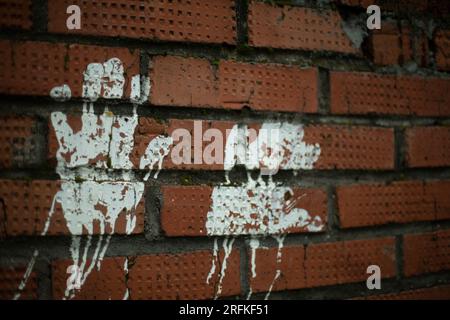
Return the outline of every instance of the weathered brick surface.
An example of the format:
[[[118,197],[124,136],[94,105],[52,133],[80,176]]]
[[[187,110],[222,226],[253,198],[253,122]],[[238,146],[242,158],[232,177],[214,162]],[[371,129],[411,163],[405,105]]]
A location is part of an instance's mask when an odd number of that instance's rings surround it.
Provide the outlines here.
[[[305,130],[305,136],[304,140],[308,143],[318,143],[321,148],[321,155],[313,168],[320,169],[363,169],[367,170],[386,169],[393,169],[394,165],[394,138],[392,129],[362,126],[354,126],[318,125],[316,126],[307,126]]]
[[[151,97],[151,102],[156,105],[188,106],[209,107],[219,107],[218,98],[218,85],[213,67],[207,59],[186,58],[171,56],[163,57],[159,56],[152,59],[152,68],[150,77],[152,82]]]
[[[387,21],[389,22],[383,22],[380,30],[374,30],[370,38],[369,44],[370,50],[374,63],[380,65],[401,65],[410,62],[415,62],[420,66],[426,66],[428,63],[428,39],[424,33],[413,34],[411,26],[409,24],[402,22],[399,27],[397,22]]]
[[[314,165],[315,169],[323,170],[342,169],[388,170],[394,168],[394,134],[393,129],[363,126],[315,125],[306,125],[304,129],[304,141],[309,144],[318,144],[322,150],[318,160]],[[194,120],[184,120],[172,119],[166,124],[155,124],[155,120],[150,118],[141,118],[146,120],[141,120],[135,132],[135,139],[133,151],[130,157],[136,168],[139,168],[139,160],[143,155],[149,142],[160,134],[172,136],[176,129],[186,129],[191,135],[191,156],[190,163],[176,163],[172,159],[182,152],[178,149],[174,154],[170,153],[163,161],[163,169],[202,170],[223,170],[223,163],[215,163],[209,164],[204,161],[203,157],[197,163],[194,157],[196,145],[195,136],[200,136],[209,128],[219,129],[224,139],[223,144],[223,150],[225,150],[226,142],[230,131],[236,123],[229,121],[201,121],[202,132],[194,132]],[[58,145],[53,127],[49,123],[49,148],[48,159],[54,164]],[[80,116],[69,117],[69,123],[74,130],[81,123]],[[202,150],[199,154],[203,156],[203,152],[210,141],[201,139]],[[259,127],[262,123],[254,122],[251,126]],[[281,162],[280,169],[285,169],[285,165]],[[147,121],[152,124],[143,124]],[[175,141],[175,146],[180,142]]]
[[[213,188],[208,186],[163,186],[161,192],[162,192],[163,204],[161,211],[161,225],[166,235],[171,236],[204,236],[208,235],[206,226],[207,214],[212,210],[211,207],[212,202],[211,197]],[[302,188],[292,188],[294,193],[293,198],[300,199],[294,207],[304,209],[312,216],[319,216],[325,226],[327,219],[327,207],[326,192],[320,189]],[[307,228],[303,227],[291,227],[284,233],[308,232]],[[247,230],[249,233],[252,228],[250,225]],[[236,212],[232,214],[244,214],[241,212]]]
[[[281,290],[323,286],[365,281],[367,277],[366,271],[368,266],[374,264],[380,266],[383,278],[390,278],[395,276],[395,242],[393,238],[384,238],[380,239],[349,241],[330,243],[311,244],[305,247],[301,246],[288,246],[281,249],[281,262],[277,262],[277,248],[265,249],[256,249],[255,267],[256,277],[252,276],[251,269],[249,272],[250,284],[253,292],[263,292],[268,291],[276,273],[280,270],[281,274],[274,284],[273,290],[277,291]]]
[[[379,225],[393,223],[408,223],[418,221],[433,221],[437,220],[450,219],[450,181],[404,181],[400,182],[395,182],[388,185],[380,184],[360,184],[345,186],[341,186],[337,188],[337,200],[339,213],[340,227],[347,228]]]
[[[450,166],[450,128],[446,127],[415,127],[406,130],[406,143],[407,147],[406,154],[406,162],[409,167],[439,167]]]
[[[131,1],[122,0],[111,2],[88,2],[80,0],[64,0],[49,2],[49,19],[48,28],[50,32],[84,34],[99,36],[113,36],[162,40],[235,44],[236,33],[234,4],[233,0],[192,1],[186,0],[177,1],[165,0],[145,2],[135,0]],[[82,13],[81,26],[80,30],[68,30],[66,26],[66,8],[70,5],[78,5]]]
[[[44,230],[51,211],[52,204],[58,191],[61,190],[61,182],[49,180],[35,180],[31,181],[17,180],[6,180],[0,180],[0,198],[2,205],[3,213],[0,219],[6,236],[40,236]],[[53,214],[51,215],[49,227],[48,231],[45,235],[70,235],[66,218],[59,202],[56,200]],[[143,233],[144,200],[142,199],[135,211],[137,222],[133,233]],[[120,214],[115,225],[115,233],[122,234],[126,233],[127,218],[125,214]],[[100,221],[93,222],[93,233],[96,234],[100,233]],[[106,233],[111,233],[111,228],[107,226],[105,230]],[[87,229],[82,232],[87,234]]]
[[[412,234],[404,236],[404,272],[406,276],[411,276],[448,270],[450,269],[450,230],[441,230],[435,232],[420,234]]]
[[[35,118],[31,117],[23,117],[8,116],[4,117],[0,117],[0,168],[31,167],[40,164],[42,161],[42,144],[45,143],[41,130]]]
[[[285,66],[277,64],[252,64],[221,60],[217,71],[209,61],[205,59],[187,58],[171,56],[158,56],[153,59],[151,72],[152,86],[151,102],[156,105],[161,105],[191,107],[206,107],[232,109],[240,109],[246,106],[256,110],[269,111],[302,112],[309,113],[318,111],[318,74],[317,69],[303,69],[293,66]]]
[[[205,281],[211,268],[211,264],[214,258],[211,251],[196,251],[177,254],[157,254],[126,258],[122,257],[106,258],[102,261],[100,271],[94,268],[87,278],[81,290],[75,290],[75,299],[122,299],[126,294],[128,287],[128,298],[137,300],[146,299],[156,300],[169,299],[213,299],[217,293],[216,288],[220,281],[220,266],[213,272],[209,284]],[[227,267],[221,284],[222,288],[220,296],[231,296],[240,294],[240,274],[239,270],[240,258],[237,250],[233,250],[227,260]],[[59,300],[65,296],[67,275],[66,270],[68,266],[72,264],[72,260],[59,260],[52,263],[53,297]],[[219,251],[218,258],[222,261],[224,257],[224,251]],[[128,265],[128,274],[124,269],[124,265]],[[85,266],[89,266],[89,260]]]
[[[28,29],[32,28],[32,17],[31,8],[32,0],[0,0],[0,28]]]
[[[450,30],[439,30],[435,33],[434,40],[436,47],[436,62],[439,69],[447,71],[450,70]]]
[[[248,21],[249,33],[249,44],[256,47],[265,47],[295,49],[318,51],[322,50],[346,53],[358,54],[360,50],[353,46],[350,40],[344,32],[342,26],[342,20],[337,11],[317,11],[313,9],[288,6],[277,7],[257,1],[251,1],[249,5],[249,17]]]
[[[51,88],[65,84],[70,86],[73,97],[82,97],[83,73],[89,63],[103,63],[108,60],[115,57],[121,60],[128,76],[125,86],[126,90],[123,95],[129,96],[131,88],[129,82],[132,75],[139,74],[139,50],[132,51],[126,48],[115,48],[86,45],[40,42],[25,42],[0,40],[0,68],[2,72],[0,76],[0,93],[15,95],[26,95],[49,96]]]
[[[314,68],[302,69],[292,66],[285,66],[273,64],[255,64],[241,63],[229,61],[222,61],[219,65],[220,93],[220,102],[223,107],[227,109],[241,108],[244,106],[248,106],[256,110],[263,110],[297,112],[314,113],[318,111],[318,71]]]
[[[423,116],[450,116],[450,82],[448,79],[414,76],[406,76],[384,75],[372,73],[338,72],[331,72],[330,76],[331,98],[331,112],[337,114],[377,114]]]
[[[26,283],[24,288],[20,291],[19,288],[26,270],[26,267],[11,267],[9,268],[0,268],[0,300],[10,300],[14,298],[23,299],[37,299],[38,296],[37,291],[37,283],[36,272],[31,272],[27,282]]]
[[[427,288],[423,288],[412,290],[403,291],[396,293],[392,293],[376,295],[365,297],[361,299],[368,300],[450,300],[450,286],[446,285]]]

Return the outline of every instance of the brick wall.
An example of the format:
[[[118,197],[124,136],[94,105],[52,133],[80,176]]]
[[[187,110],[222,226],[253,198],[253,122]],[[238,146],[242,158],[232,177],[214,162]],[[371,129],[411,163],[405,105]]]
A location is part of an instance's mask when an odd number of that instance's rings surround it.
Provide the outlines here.
[[[256,0],[172,1],[90,1],[0,0],[0,299],[168,299],[259,298],[450,299],[450,29],[447,8],[441,1],[422,0],[386,1],[295,1],[291,4]],[[381,30],[367,31],[365,8],[371,4],[380,5],[383,15]],[[266,157],[238,164],[235,147],[265,148]],[[82,14],[80,31],[66,28],[66,7],[79,4]],[[382,290],[370,290],[365,286],[370,265],[380,266]],[[282,140],[269,146],[259,144],[267,127],[277,129]],[[276,172],[264,173],[274,152],[282,157]],[[180,139],[180,133],[189,134],[189,141]]]

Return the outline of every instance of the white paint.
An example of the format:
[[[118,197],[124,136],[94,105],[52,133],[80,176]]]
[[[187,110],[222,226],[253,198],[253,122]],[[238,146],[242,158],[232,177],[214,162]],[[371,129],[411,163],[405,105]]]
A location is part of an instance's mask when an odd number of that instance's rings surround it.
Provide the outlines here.
[[[149,77],[146,76],[134,75],[131,80],[131,94],[130,99],[132,103],[138,104],[142,104],[148,101],[150,92],[151,84]]]
[[[83,74],[83,86],[82,97],[90,101],[95,101],[100,97],[108,99],[118,99],[122,98],[124,85],[125,84],[124,69],[122,62],[117,58],[111,58],[102,64],[100,63],[90,63],[87,67]]]
[[[273,287],[276,282],[281,275],[280,265],[282,260],[282,249],[284,245],[284,241],[286,236],[285,234],[283,235],[274,236],[278,243],[278,246],[276,260],[277,269],[274,277],[267,293],[266,292],[265,300],[268,300],[271,293],[273,289]]]
[[[213,253],[212,263],[211,268],[208,274],[206,279],[206,283],[209,284],[210,281],[216,270],[216,262],[218,259],[218,251],[219,253],[218,246],[218,238],[214,238],[214,242]]]
[[[222,288],[223,280],[224,279],[227,267],[227,262],[230,255],[232,251],[233,245],[235,238],[233,238],[229,239],[228,237],[223,240],[223,242],[224,258],[221,265],[221,269],[219,277],[219,281],[217,286],[217,290],[215,295],[215,299],[216,299],[220,296],[222,292]]]
[[[259,247],[260,244],[258,239],[253,237],[252,237],[249,244],[251,249],[251,268],[252,278],[255,278],[257,274],[256,271],[256,251]]]
[[[123,268],[125,274],[125,278],[128,276],[129,271],[128,262],[129,264],[128,257],[125,260]],[[127,300],[129,299],[129,295],[130,293],[128,287],[126,287],[126,290],[124,295],[122,299],[123,300]],[[127,280],[125,279],[125,283]]]
[[[267,122],[262,124],[257,135],[245,125],[235,125],[230,132],[227,139],[225,150],[224,171],[230,171],[236,164],[243,164],[249,170],[261,169],[263,174],[270,175],[276,174],[279,169],[293,170],[312,169],[314,164],[320,156],[321,150],[319,144],[308,144],[303,141],[304,135],[304,130],[302,125],[285,122]]]
[[[168,137],[160,135],[151,140],[151,141],[148,145],[146,150],[144,154],[141,158],[139,168],[142,170],[148,167],[148,171],[149,170],[144,179],[145,182],[149,177],[156,164],[157,166],[157,170],[154,175],[155,180],[157,178],[159,173],[162,168],[163,161],[165,157],[169,154],[173,141],[172,137]]]
[[[207,234],[216,236],[223,235],[268,235],[284,233],[292,228],[304,228],[308,231],[313,232],[323,231],[324,225],[319,216],[312,216],[305,209],[299,208],[294,208],[295,202],[300,200],[285,200],[286,195],[292,198],[294,193],[292,189],[288,187],[278,185],[270,179],[266,182],[261,177],[256,180],[249,179],[247,183],[241,186],[215,186],[212,193],[212,204],[210,210],[207,214],[207,219],[206,224]]]
[[[134,135],[135,129],[138,123],[138,117],[136,113],[131,116],[115,116],[113,113],[106,110],[102,115],[96,115],[92,107],[87,112],[85,108],[81,118],[81,130],[75,131],[71,126],[65,114],[61,112],[52,112],[51,119],[59,146],[56,155],[58,163],[57,171],[62,177],[69,178],[63,174],[66,173],[63,169],[87,166],[91,166],[99,168],[107,168],[109,158],[111,167],[115,169],[132,169],[133,165],[130,159],[130,156],[134,146]]]
[[[27,283],[35,264],[36,259],[39,254],[39,252],[36,248],[33,253],[32,257],[28,263],[26,270],[19,285],[15,295],[14,294],[13,300],[17,300],[20,298],[21,294],[25,287]]]
[[[61,205],[68,229],[72,235],[93,234],[93,227],[96,222],[100,228],[100,234],[106,234],[106,227],[110,228],[109,234],[113,234],[115,230],[115,224],[119,214],[124,211],[129,214],[133,214],[142,197],[144,190],[144,183],[140,182],[116,182],[112,181],[103,182],[87,181],[80,183],[73,181],[62,181],[61,188],[57,200]],[[130,225],[128,229],[133,230],[135,225]]]
[[[50,94],[50,95],[54,100],[62,102],[69,100],[70,100],[71,96],[71,91],[70,87],[66,84],[61,85],[63,86],[57,86],[51,89]]]

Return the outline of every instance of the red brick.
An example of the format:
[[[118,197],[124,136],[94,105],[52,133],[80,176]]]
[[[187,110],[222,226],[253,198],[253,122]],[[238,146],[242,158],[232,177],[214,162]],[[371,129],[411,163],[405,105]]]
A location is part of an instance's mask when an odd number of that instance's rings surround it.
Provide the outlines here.
[[[427,78],[416,76],[404,76],[386,75],[371,73],[337,72],[331,72],[330,76],[331,96],[331,111],[335,114],[380,114],[430,116],[450,116],[450,81],[446,79],[434,78]]]
[[[321,152],[318,160],[314,165],[314,169],[348,169],[385,170],[394,168],[394,135],[392,129],[375,127],[361,126],[317,125],[306,125],[304,129],[304,141],[309,144],[320,144]],[[130,156],[135,168],[139,168],[139,163],[150,141],[159,135],[172,135],[176,129],[185,129],[189,131],[192,137],[191,152],[191,163],[174,164],[171,152],[163,161],[163,169],[192,170],[223,170],[223,164],[214,163],[209,165],[202,159],[200,164],[194,163],[194,138],[198,134],[194,134],[194,120],[183,120],[171,119],[165,124],[156,124],[153,118],[141,118],[140,123],[135,132],[134,148]],[[223,148],[225,148],[227,138],[230,131],[236,123],[228,121],[216,121],[202,120],[201,124],[203,133],[210,128],[218,129],[224,137]],[[49,161],[54,163],[58,144],[51,124],[49,124],[49,152],[48,157]],[[68,116],[69,124],[75,129],[80,122],[80,116]],[[202,151],[211,143],[203,138],[202,143]],[[257,129],[261,126],[261,123],[253,123],[248,126]],[[150,122],[145,130],[142,119]],[[285,169],[283,161],[279,169]]]
[[[371,170],[394,169],[394,136],[393,129],[362,126],[313,125],[305,127],[305,142],[310,143],[319,143],[321,150],[321,155],[313,167],[317,169],[352,169]]]
[[[439,286],[427,288],[423,288],[412,290],[403,291],[396,293],[392,293],[377,295],[370,296],[361,298],[367,300],[450,300],[450,285],[442,285],[444,286]]]
[[[122,0],[111,2],[104,2],[100,3],[80,0],[49,1],[49,19],[48,28],[50,32],[61,33],[86,34],[90,35],[164,40],[171,41],[179,41],[234,44],[236,36],[234,0],[211,0],[207,2],[183,0],[174,1],[170,0],[165,0],[145,2],[134,0]],[[68,5],[79,5],[82,15],[80,30],[68,30],[66,26],[66,20],[68,16],[65,12]]]
[[[151,102],[156,105],[182,106],[189,107],[193,106],[204,107],[219,107],[218,98],[218,84],[216,80],[215,73],[209,61],[204,59],[186,58],[171,56],[159,56],[154,58],[153,57],[151,74],[150,78],[152,82],[151,97]]]
[[[153,59],[151,72],[152,86],[151,102],[156,105],[161,105],[191,107],[204,107],[234,109],[240,109],[247,106],[255,110],[267,111],[304,112],[308,113],[317,112],[318,106],[318,74],[317,69],[303,69],[293,66],[287,66],[276,64],[251,64],[223,60],[219,62],[218,73],[208,60],[204,59],[189,58],[170,56],[158,56]]]
[[[30,181],[16,180],[0,180],[0,200],[4,207],[4,212],[1,223],[6,225],[4,231],[6,236],[38,236],[42,234],[49,215],[52,203],[56,194],[60,189],[61,181],[39,180]],[[70,235],[65,218],[60,204],[56,201],[55,210],[51,218],[49,228],[46,235]],[[143,233],[144,200],[142,199],[137,208],[135,213],[137,217],[136,227],[132,233]],[[116,222],[115,233],[122,234],[126,234],[126,214],[120,214]],[[100,233],[100,224],[94,223],[94,234]],[[106,232],[111,232],[110,228],[106,227]]]
[[[81,289],[75,291],[74,299],[122,299],[129,288],[129,298],[134,300],[189,299],[209,299],[214,298],[220,275],[220,266],[216,266],[216,270],[213,274],[209,284],[205,282],[212,266],[213,254],[209,251],[197,251],[177,254],[155,254],[128,258],[128,275],[125,269],[126,257],[105,258],[102,262],[100,270],[94,268],[87,278]],[[240,259],[238,250],[233,250],[227,260],[227,267],[222,282],[223,288],[220,296],[231,296],[240,294]],[[63,298],[66,289],[67,267],[73,263],[69,260],[60,260],[53,263],[53,292],[54,298],[59,299]],[[224,255],[222,249],[219,254],[219,258],[223,261]]]
[[[0,28],[31,29],[32,23],[31,0],[0,0]]]
[[[395,252],[395,238],[383,238],[379,239],[346,241],[330,243],[311,244],[305,247],[301,246],[289,246],[282,248],[281,262],[277,263],[277,248],[263,249],[257,249],[255,263],[256,277],[252,277],[251,268],[249,271],[250,285],[253,292],[263,292],[268,291],[277,270],[281,270],[281,274],[274,284],[273,290],[276,291],[333,285],[365,281],[368,277],[367,267],[371,265],[377,265],[382,269],[382,278],[390,278],[396,275]]]
[[[434,40],[436,47],[436,62],[438,69],[448,71],[450,70],[450,30],[439,30],[435,33]]]
[[[428,63],[428,41],[426,36],[423,32],[414,35],[408,23],[402,23],[399,29],[397,22],[383,22],[380,30],[374,30],[374,31],[370,38],[370,50],[374,63],[380,65],[401,65],[413,61],[419,65],[425,67]]]
[[[393,223],[407,223],[419,221],[433,221],[437,220],[450,219],[450,181],[431,181],[427,182],[415,181],[404,181],[392,183],[388,185],[380,184],[359,184],[347,186],[341,186],[337,188],[337,194],[340,224],[342,228],[347,228],[379,225]]]
[[[450,127],[415,127],[406,130],[406,143],[407,147],[406,154],[406,160],[408,167],[437,167],[450,166]]]
[[[404,236],[404,272],[407,277],[426,273],[430,273],[442,271],[450,269],[450,230],[441,230],[423,234],[413,234]]]
[[[342,26],[342,19],[337,11],[318,11],[313,9],[297,7],[287,6],[278,7],[256,1],[251,1],[249,5],[249,16],[248,20],[249,32],[249,45],[257,47],[265,47],[308,50],[319,51],[325,50],[346,53],[358,54],[360,50],[354,47],[349,39],[344,32]]]
[[[38,163],[38,159],[40,146],[39,145],[36,119],[31,117],[23,117],[8,116],[4,117],[0,117],[0,168],[25,167],[30,167]]]
[[[0,300],[11,300],[15,298],[16,294],[20,293],[19,299],[23,300],[37,299],[37,280],[35,272],[31,272],[29,277],[23,290],[18,290],[26,271],[26,267],[12,267],[8,268],[4,268],[0,269]]]
[[[171,236],[206,236],[207,232],[206,225],[207,215],[211,208],[212,201],[211,198],[213,187],[207,186],[162,186],[162,190],[163,205],[161,211],[161,222],[162,228],[166,235]],[[303,208],[312,216],[319,216],[322,222],[326,225],[327,217],[327,198],[326,193],[323,189],[300,188],[293,188],[294,198],[302,199],[296,204],[296,208]],[[291,227],[285,233],[309,232],[307,228]],[[251,227],[247,230],[250,232]],[[263,223],[268,223],[268,220]]]
[[[54,87],[66,84],[70,86],[73,97],[81,97],[82,91],[83,73],[89,63],[95,62],[100,63],[115,57],[121,60],[127,73],[128,77],[124,87],[127,88],[126,97],[130,94],[131,86],[129,82],[132,76],[139,73],[139,51],[132,52],[128,49],[73,44],[73,45],[58,44],[43,42],[14,42],[3,39],[0,43],[0,69],[4,72],[0,73],[0,92],[5,94],[49,96],[50,90]]]
[[[252,64],[229,61],[221,61],[219,67],[220,91],[220,103],[226,109],[239,109],[246,106],[256,110],[263,110],[313,113],[318,112],[318,72],[316,68],[302,69],[297,67],[272,64]]]

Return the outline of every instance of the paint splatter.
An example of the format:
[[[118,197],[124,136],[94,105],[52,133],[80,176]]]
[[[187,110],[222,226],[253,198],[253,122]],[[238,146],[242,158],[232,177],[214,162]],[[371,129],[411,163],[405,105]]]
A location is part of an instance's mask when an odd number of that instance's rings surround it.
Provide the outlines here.
[[[292,188],[278,185],[270,179],[266,182],[261,177],[256,180],[249,179],[247,183],[241,186],[229,186],[223,185],[214,187],[212,194],[212,204],[210,210],[207,214],[206,227],[208,235],[216,236],[225,235],[269,235],[285,233],[292,228],[303,228],[308,231],[313,232],[323,231],[324,225],[319,215],[314,216],[310,215],[307,210],[295,207],[300,200],[298,199],[293,199],[294,194]]]

